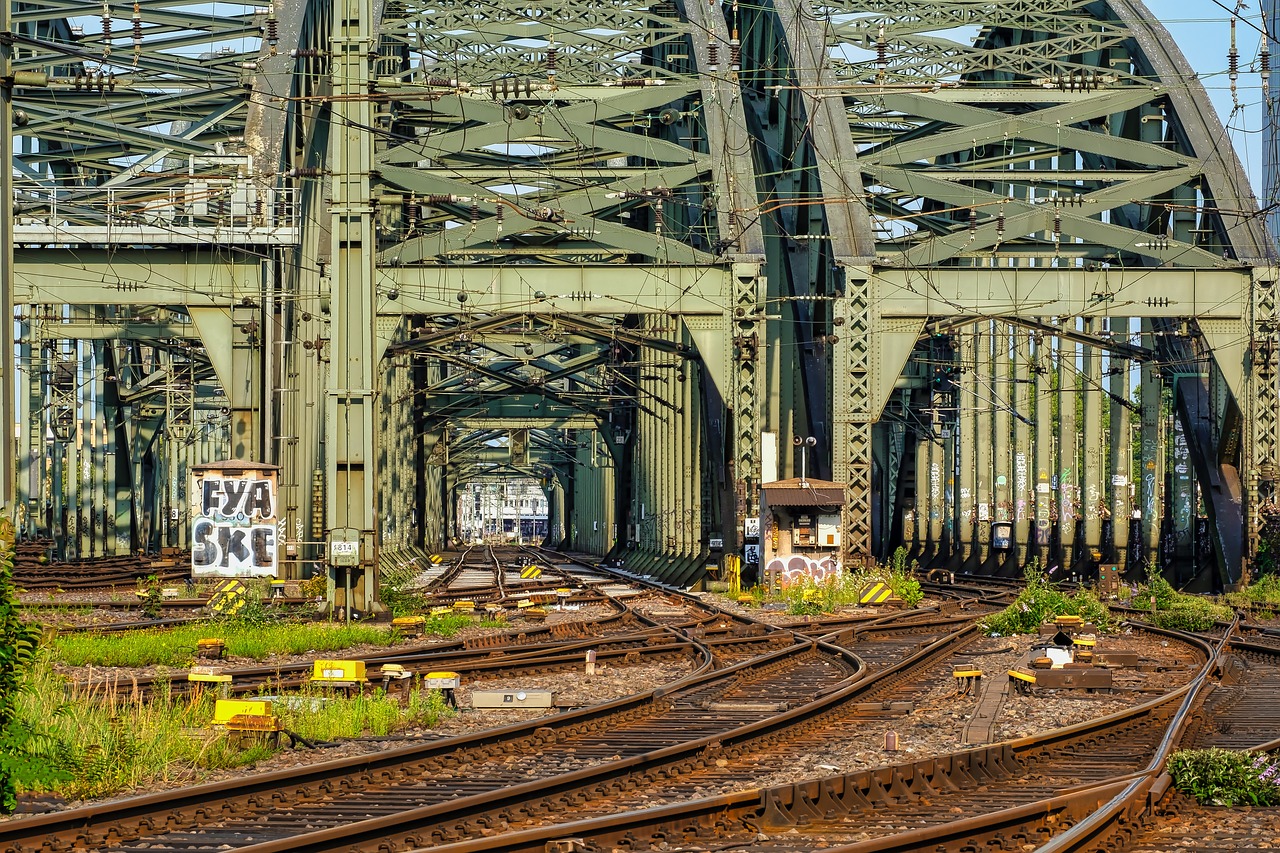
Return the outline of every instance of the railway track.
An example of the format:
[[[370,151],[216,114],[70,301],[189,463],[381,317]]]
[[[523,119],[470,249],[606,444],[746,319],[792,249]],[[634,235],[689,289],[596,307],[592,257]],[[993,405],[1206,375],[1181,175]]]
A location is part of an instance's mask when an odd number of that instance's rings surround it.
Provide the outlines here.
[[[1212,665],[1215,650],[1202,643],[1203,664],[1195,680],[1160,697],[1119,713],[1035,737],[828,778],[703,798],[534,827],[430,846],[438,853],[539,853],[576,838],[582,850],[762,850],[867,853],[874,851],[1040,849],[1061,833],[1069,844],[1097,839],[1088,822],[1094,810],[1135,786],[1168,751]]]
[[[318,849],[323,840],[314,830],[298,840],[299,823],[343,834],[353,809],[391,814],[418,827],[467,818],[458,795],[468,793],[474,820],[528,804],[529,784],[544,792],[571,791],[594,785],[609,787],[623,770],[650,775],[688,770],[679,763],[735,738],[756,739],[812,716],[814,703],[833,707],[850,697],[855,675],[868,669],[869,662],[824,642],[798,638],[697,604],[661,598],[675,632],[704,649],[702,671],[677,685],[587,711],[559,715],[525,726],[433,744],[417,751],[346,762],[345,769],[319,766],[288,774],[293,794],[276,793],[270,803],[261,796],[284,779],[253,780],[250,792],[236,785],[204,786],[204,790],[155,796],[113,809],[98,807],[20,822],[53,845],[76,844],[107,850],[192,849],[209,844],[258,848],[266,832],[283,849]],[[855,686],[865,693],[892,675],[888,661],[902,661],[904,650],[920,646],[920,625],[902,629],[908,638],[880,643],[886,671]],[[747,659],[734,663],[719,654],[720,670],[711,670],[719,645]],[[26,849],[24,841],[0,830],[0,840],[15,850]],[[220,810],[210,805],[222,793],[228,798]],[[113,824],[99,831],[91,827],[106,820]],[[230,813],[238,816],[234,824],[220,819]],[[175,831],[154,835],[161,824]],[[457,781],[465,764],[466,785]]]
[[[65,562],[40,563],[37,559],[20,555],[14,566],[14,584],[20,589],[30,591],[72,590],[79,591],[106,589],[122,586],[134,587],[139,579],[154,575],[161,582],[185,581],[190,575],[190,562],[181,558],[165,559],[126,556],[98,558]]]
[[[1246,639],[1232,641],[1225,650],[1222,683],[1210,695],[1193,722],[1182,745],[1189,748],[1220,748],[1268,751],[1280,750],[1280,647],[1272,642],[1255,642],[1270,632],[1246,631]],[[1133,838],[1127,848],[1135,853],[1163,853],[1173,848],[1201,851],[1229,851],[1258,849],[1261,843],[1273,844],[1274,828],[1280,824],[1280,808],[1250,809],[1247,814],[1223,808],[1200,806],[1191,798],[1170,788],[1167,777],[1157,780],[1159,796],[1152,796],[1150,807],[1136,813],[1122,829]]]
[[[487,663],[466,648],[421,649],[422,662],[454,669],[580,665],[583,648],[640,643],[660,653],[695,655],[699,669],[676,684],[593,708],[385,753],[32,818],[0,826],[0,846],[7,850],[183,851],[233,849],[262,853],[281,851],[376,850],[503,851],[693,849],[816,850],[868,853],[873,850],[1028,848],[1083,850],[1115,834],[1132,834],[1156,809],[1135,810],[1134,802],[1159,803],[1166,794],[1156,771],[1178,735],[1249,741],[1256,730],[1226,731],[1203,722],[1280,707],[1280,683],[1265,633],[1212,648],[1204,641],[1168,636],[1197,645],[1204,663],[1194,680],[1138,707],[1045,735],[824,779],[754,790],[754,783],[856,727],[888,726],[942,677],[976,639],[971,620],[998,605],[1008,590],[959,583],[951,593],[969,599],[926,612],[826,620],[777,629],[717,610],[687,595],[645,593],[628,600],[629,611],[652,627],[617,636],[551,640],[497,651]],[[520,593],[497,557],[465,590],[496,589],[498,601]],[[1225,677],[1197,722],[1188,722],[1216,660]],[[597,588],[622,582],[597,574]],[[564,570],[565,585],[582,578]],[[1276,726],[1263,714],[1259,729]]]

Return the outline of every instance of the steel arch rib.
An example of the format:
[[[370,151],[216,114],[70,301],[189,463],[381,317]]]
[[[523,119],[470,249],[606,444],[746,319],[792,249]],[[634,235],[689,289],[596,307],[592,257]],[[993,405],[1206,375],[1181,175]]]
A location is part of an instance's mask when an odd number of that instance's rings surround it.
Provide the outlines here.
[[[1183,86],[1170,86],[1168,96],[1173,104],[1189,145],[1203,160],[1203,172],[1213,200],[1220,206],[1229,201],[1239,209],[1256,211],[1257,202],[1246,173],[1232,144],[1220,144],[1228,140],[1227,133],[1210,102],[1204,86],[1167,30],[1140,0],[1108,0],[1108,6],[1131,31],[1154,75],[1161,79],[1184,80]],[[1251,264],[1274,263],[1277,257],[1276,245],[1266,231],[1264,220],[1255,214],[1239,218],[1226,229],[1236,259]]]

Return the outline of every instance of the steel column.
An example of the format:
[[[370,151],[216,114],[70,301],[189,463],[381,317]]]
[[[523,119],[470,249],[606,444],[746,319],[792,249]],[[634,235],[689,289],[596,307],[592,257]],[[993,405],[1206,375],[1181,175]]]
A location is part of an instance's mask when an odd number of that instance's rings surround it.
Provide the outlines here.
[[[342,0],[335,10],[330,41],[333,92],[327,164],[332,176],[331,231],[329,284],[332,303],[328,374],[325,386],[325,446],[326,534],[332,556],[335,543],[358,537],[359,569],[348,569],[353,601],[346,601],[344,592],[339,592],[336,605],[368,613],[377,607],[377,571],[376,440],[374,419],[381,352],[375,351],[375,250],[371,199],[372,141],[365,129],[373,126],[373,102],[367,97],[371,81],[370,58],[376,44],[373,0]]]

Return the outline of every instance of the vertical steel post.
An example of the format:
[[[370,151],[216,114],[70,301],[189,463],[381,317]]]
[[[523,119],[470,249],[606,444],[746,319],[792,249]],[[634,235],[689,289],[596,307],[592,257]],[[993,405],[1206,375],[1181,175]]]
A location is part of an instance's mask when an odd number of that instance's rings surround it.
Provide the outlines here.
[[[1082,349],[1082,345],[1059,338],[1058,343],[1058,362],[1057,366],[1059,413],[1059,433],[1057,463],[1060,557],[1062,569],[1068,572],[1074,562],[1077,542],[1078,524],[1081,508],[1079,441],[1077,406],[1080,401],[1081,380],[1077,363]]]
[[[915,503],[911,526],[911,539],[907,540],[913,553],[919,554],[927,550],[929,533],[929,463],[931,443],[926,435],[917,434],[914,452],[914,485]],[[909,528],[904,523],[904,538]]]
[[[1132,467],[1133,455],[1130,410],[1120,401],[1128,401],[1131,367],[1131,363],[1112,355],[1109,360],[1111,372],[1110,380],[1111,406],[1110,418],[1111,506],[1112,536],[1119,570],[1122,574],[1127,568],[1131,508],[1130,485],[1133,478]],[[1111,318],[1113,337],[1119,327],[1121,340],[1127,337],[1129,318]]]
[[[992,377],[992,323],[984,322],[976,325],[978,330],[974,337],[976,344],[975,413],[976,429],[971,439],[977,446],[975,491],[977,503],[977,539],[979,554],[979,564],[986,564],[989,554],[990,536],[995,497],[993,489],[993,470],[994,410],[995,401]]]
[[[929,487],[928,498],[928,529],[929,551],[936,556],[941,556],[943,524],[944,502],[942,498],[944,479],[944,461],[943,442],[941,438],[942,424],[941,417],[936,409],[929,415],[930,433],[928,439],[928,458],[929,462],[928,483]]]
[[[1158,564],[1160,537],[1163,517],[1165,477],[1162,468],[1166,457],[1161,449],[1163,445],[1163,384],[1156,365],[1150,360],[1141,365],[1141,402],[1142,412],[1140,464],[1139,505],[1141,516],[1143,549],[1142,560],[1143,567]],[[1153,350],[1157,342],[1151,319],[1142,319],[1142,346]]]
[[[958,344],[961,370],[956,398],[956,423],[960,452],[959,475],[959,528],[957,537],[961,546],[963,560],[967,564],[972,554],[975,541],[976,506],[975,481],[977,441],[976,410],[978,406],[976,395],[977,385],[976,365],[978,348],[978,325],[974,324],[965,328],[959,338]]]
[[[1085,545],[1091,555],[1101,548],[1101,530],[1103,501],[1105,493],[1102,482],[1103,460],[1102,410],[1101,403],[1102,361],[1100,352],[1096,347],[1085,346],[1083,395],[1084,401],[1083,447],[1084,451],[1084,499]],[[1094,319],[1085,319],[1085,331],[1088,335],[1096,333]]]
[[[79,378],[78,387],[80,419],[78,441],[80,445],[80,459],[78,472],[79,494],[76,510],[78,518],[79,554],[84,557],[96,556],[94,537],[98,528],[93,521],[97,506],[95,499],[95,480],[99,476],[100,464],[95,430],[96,412],[100,398],[98,376],[93,357],[93,345],[91,341],[83,340],[77,342],[79,358]],[[97,313],[95,308],[82,313],[91,318]]]
[[[1011,327],[997,320],[993,325],[994,364],[995,376],[991,395],[995,433],[994,443],[995,459],[995,483],[996,505],[994,511],[994,519],[1000,521],[1012,521],[1013,474],[1011,446],[1014,397],[1012,393],[1010,346]]]
[[[1032,484],[1030,473],[1030,463],[1034,450],[1031,439],[1031,426],[1035,413],[1032,402],[1034,376],[1030,335],[1011,326],[1013,361],[1013,400],[1014,422],[1013,471],[1013,513],[1015,537],[1013,558],[1020,567],[1029,560],[1032,543],[1030,533],[1031,526]]]
[[[1267,270],[1265,275],[1257,274],[1251,290],[1249,355],[1251,369],[1246,377],[1246,399],[1242,404],[1244,415],[1242,458],[1244,479],[1244,524],[1246,537],[1245,564],[1240,581],[1247,584],[1253,571],[1253,561],[1257,557],[1262,524],[1261,509],[1264,504],[1275,506],[1280,478],[1280,387],[1278,380],[1280,364],[1276,334],[1277,322],[1280,318],[1274,270]]]
[[[1054,436],[1051,412],[1053,395],[1052,371],[1054,366],[1051,337],[1041,334],[1036,336],[1030,364],[1035,366],[1034,391],[1035,398],[1034,415],[1036,433],[1034,487],[1034,543],[1041,570],[1046,570],[1049,566],[1052,524],[1051,503],[1052,497]]]
[[[377,579],[376,464],[374,424],[378,355],[375,351],[375,246],[371,192],[373,107],[370,95],[370,56],[375,47],[373,0],[341,0],[334,12],[330,41],[332,97],[328,157],[332,194],[330,229],[330,360],[325,391],[325,454],[327,529],[331,559],[339,542],[358,534],[358,565],[345,570],[354,601],[340,602],[348,612],[352,607],[367,614],[377,606]]]

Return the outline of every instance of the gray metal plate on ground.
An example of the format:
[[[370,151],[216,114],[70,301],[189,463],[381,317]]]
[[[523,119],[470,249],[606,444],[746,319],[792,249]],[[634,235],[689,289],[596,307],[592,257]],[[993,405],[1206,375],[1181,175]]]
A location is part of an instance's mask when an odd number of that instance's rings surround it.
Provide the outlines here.
[[[474,690],[471,694],[471,707],[479,709],[552,708],[554,695],[551,691],[535,690]]]

